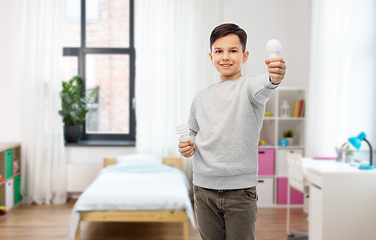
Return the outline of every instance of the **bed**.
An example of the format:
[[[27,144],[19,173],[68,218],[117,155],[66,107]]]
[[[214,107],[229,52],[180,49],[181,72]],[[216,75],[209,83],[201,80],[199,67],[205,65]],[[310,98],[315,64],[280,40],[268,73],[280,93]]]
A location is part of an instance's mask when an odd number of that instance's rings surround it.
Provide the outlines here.
[[[163,158],[152,155],[139,155],[128,155],[115,158],[104,158],[103,163],[103,168],[90,186],[84,191],[75,204],[71,214],[70,233],[71,238],[80,239],[80,227],[81,221],[120,222],[181,222],[183,225],[183,239],[188,240],[189,221],[195,228],[195,223],[190,199],[188,194],[189,184],[187,179],[182,171],[182,159],[178,158]]]

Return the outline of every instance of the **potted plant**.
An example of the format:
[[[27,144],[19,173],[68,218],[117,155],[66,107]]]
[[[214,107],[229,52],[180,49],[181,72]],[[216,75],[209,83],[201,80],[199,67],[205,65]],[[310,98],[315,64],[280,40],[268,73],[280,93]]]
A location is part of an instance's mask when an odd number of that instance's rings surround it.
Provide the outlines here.
[[[92,100],[95,95],[99,90],[99,86],[93,91],[85,96],[83,87],[82,80],[79,76],[75,76],[68,82],[62,82],[62,91],[60,92],[60,96],[62,100],[62,110],[59,111],[59,114],[63,117],[64,127],[64,134],[66,142],[78,142],[82,132],[82,124],[88,111],[87,106]]]
[[[284,138],[288,141],[288,146],[294,145],[293,144],[293,131],[291,130],[286,130],[288,131],[284,131],[283,134]]]
[[[354,154],[353,150],[352,150],[348,148],[346,149],[345,150],[345,162],[347,163],[351,163],[353,160],[353,154]]]

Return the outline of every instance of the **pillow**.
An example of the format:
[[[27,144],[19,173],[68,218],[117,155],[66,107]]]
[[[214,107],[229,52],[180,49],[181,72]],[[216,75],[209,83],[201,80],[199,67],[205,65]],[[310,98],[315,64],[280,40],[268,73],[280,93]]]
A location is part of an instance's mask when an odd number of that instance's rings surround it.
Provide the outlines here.
[[[162,164],[163,160],[164,159],[160,156],[151,154],[135,154],[131,155],[124,155],[116,157],[117,161],[117,165],[139,164],[146,164],[150,165],[151,164]]]

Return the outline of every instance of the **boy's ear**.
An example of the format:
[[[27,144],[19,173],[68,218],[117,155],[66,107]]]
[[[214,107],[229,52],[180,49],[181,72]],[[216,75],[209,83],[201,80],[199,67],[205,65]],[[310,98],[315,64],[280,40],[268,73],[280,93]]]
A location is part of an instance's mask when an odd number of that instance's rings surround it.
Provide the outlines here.
[[[247,51],[246,50],[243,54],[243,63],[247,63],[246,62],[249,56],[249,52]]]
[[[209,56],[212,63],[213,63],[213,57],[211,52],[209,52]]]

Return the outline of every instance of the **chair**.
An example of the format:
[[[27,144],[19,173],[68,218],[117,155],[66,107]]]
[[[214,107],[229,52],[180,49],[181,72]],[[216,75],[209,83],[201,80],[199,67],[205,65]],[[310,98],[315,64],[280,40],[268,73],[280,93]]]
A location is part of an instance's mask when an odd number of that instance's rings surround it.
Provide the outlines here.
[[[293,240],[308,239],[308,233],[292,230],[290,232],[290,186],[301,192],[306,196],[309,194],[309,187],[304,185],[305,177],[302,158],[300,155],[292,153],[287,153],[288,171],[288,189],[287,212],[287,232],[288,236],[285,240]]]

